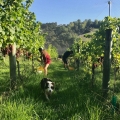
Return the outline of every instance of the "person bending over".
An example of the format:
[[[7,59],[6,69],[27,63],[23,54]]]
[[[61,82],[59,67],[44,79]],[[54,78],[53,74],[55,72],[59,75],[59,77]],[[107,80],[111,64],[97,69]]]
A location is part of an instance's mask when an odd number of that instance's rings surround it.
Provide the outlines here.
[[[49,66],[51,62],[51,58],[49,54],[47,53],[45,49],[41,48],[39,48],[39,51],[41,55],[40,58],[42,63],[43,61],[44,65],[44,73],[46,77],[48,73],[48,66]]]
[[[64,68],[66,69],[67,67],[67,70],[69,66],[68,63],[68,56],[69,58],[71,54],[72,56],[73,52],[71,49],[71,51],[67,51],[63,54],[62,59],[62,60],[64,64]]]

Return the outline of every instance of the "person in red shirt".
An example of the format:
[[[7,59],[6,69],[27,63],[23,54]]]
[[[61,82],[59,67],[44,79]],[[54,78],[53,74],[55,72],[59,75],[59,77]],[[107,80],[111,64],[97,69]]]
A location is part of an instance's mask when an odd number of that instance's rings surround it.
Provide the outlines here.
[[[50,56],[46,51],[45,49],[41,48],[39,48],[39,52],[41,53],[40,59],[41,57],[41,63],[43,60],[44,64],[44,73],[47,77],[48,71],[48,69],[47,71],[49,64],[50,66],[51,61],[51,57]]]

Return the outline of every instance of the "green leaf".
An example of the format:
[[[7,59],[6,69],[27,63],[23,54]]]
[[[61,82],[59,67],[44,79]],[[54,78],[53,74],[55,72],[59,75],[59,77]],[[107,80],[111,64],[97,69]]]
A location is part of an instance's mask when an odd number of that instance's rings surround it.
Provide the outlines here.
[[[13,28],[10,28],[10,31],[13,35],[15,32],[15,28],[11,27]]]
[[[0,32],[2,32],[3,31],[1,25],[0,28]]]
[[[11,37],[10,35],[10,39],[12,42],[14,38],[13,34]]]

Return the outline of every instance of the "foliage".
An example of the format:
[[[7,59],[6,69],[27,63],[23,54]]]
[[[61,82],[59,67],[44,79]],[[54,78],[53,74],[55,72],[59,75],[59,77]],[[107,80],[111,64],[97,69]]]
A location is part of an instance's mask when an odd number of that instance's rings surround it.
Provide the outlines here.
[[[38,48],[39,46],[44,45],[45,41],[44,35],[42,33],[40,29],[41,24],[40,22],[36,22],[36,18],[34,13],[30,12],[28,9],[30,5],[31,5],[33,0],[25,0],[27,1],[21,0],[18,1],[14,0],[2,0],[0,4],[0,9],[1,13],[0,18],[1,19],[0,24],[0,37],[1,41],[0,42],[0,46],[4,48],[5,47],[9,44],[17,43],[17,48],[21,48],[21,47],[28,50],[32,52],[34,52],[39,49]]]
[[[59,54],[63,54],[66,49],[70,47],[71,47],[74,42],[74,40],[78,38],[79,37],[83,34],[88,33],[94,29],[95,28],[99,28],[101,21],[95,20],[96,21],[91,21],[90,19],[88,20],[84,20],[83,22],[80,20],[79,20],[72,22],[68,23],[70,24],[64,25],[66,24],[61,25],[57,25],[57,23],[46,23],[41,25],[42,30],[47,33],[46,39],[46,43],[47,45],[51,44],[57,48]]]
[[[90,57],[89,56],[91,57],[91,61],[96,61],[97,58],[101,56],[103,56],[104,52],[105,44],[106,34],[105,30],[106,32],[106,29],[112,29],[112,43],[113,41],[112,48],[112,54],[115,59],[115,56],[119,54],[120,49],[119,44],[120,46],[119,38],[120,40],[120,34],[118,32],[118,27],[120,23],[120,19],[118,18],[105,17],[105,18],[101,23],[100,28],[92,34],[86,34],[85,37],[87,37],[91,38],[91,40],[86,42],[85,43],[82,39],[80,45],[79,43],[79,41],[75,42],[73,46],[77,44],[80,46],[81,50],[79,50],[84,52],[81,52],[80,56],[82,56],[86,58]]]
[[[40,31],[41,24],[40,22],[36,22],[36,17],[34,13],[30,12],[28,8],[29,8],[33,1],[34,0],[2,0],[0,3],[0,20],[1,18],[0,25],[0,47],[2,48],[1,52],[2,50],[3,55],[8,54],[10,59],[9,58],[10,68],[10,75],[11,89],[13,89],[15,88],[16,80],[16,55],[18,58],[18,53],[22,52],[20,50],[21,49],[21,47],[24,52],[25,50],[27,55],[28,51],[34,54],[39,51],[38,50],[39,46],[44,45],[45,41],[45,37],[43,33]],[[17,44],[17,49],[18,51],[18,48],[20,52],[16,52],[16,46]]]
[[[51,57],[52,58],[57,58],[58,57],[58,53],[56,48],[54,46],[53,47],[51,43],[50,45],[49,45],[47,50]]]
[[[118,18],[105,17],[105,18],[102,23],[98,31],[96,31],[92,37],[92,39],[89,45],[90,51],[89,51],[93,59],[96,57],[94,56],[98,57],[103,55],[104,53],[105,44],[106,34],[105,30],[108,29],[112,29],[112,47],[111,45],[112,49],[112,54],[114,59],[115,56],[113,55],[119,54],[120,46],[119,48],[120,41],[119,43],[119,38],[120,34],[119,36],[118,32],[119,20],[120,22],[119,18],[117,19]]]

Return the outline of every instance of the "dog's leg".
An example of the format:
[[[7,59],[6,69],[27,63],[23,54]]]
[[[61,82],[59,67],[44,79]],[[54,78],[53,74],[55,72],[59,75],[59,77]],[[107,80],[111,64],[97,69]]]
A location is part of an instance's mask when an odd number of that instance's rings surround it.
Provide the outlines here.
[[[49,99],[48,94],[45,92],[45,96],[48,101]]]

